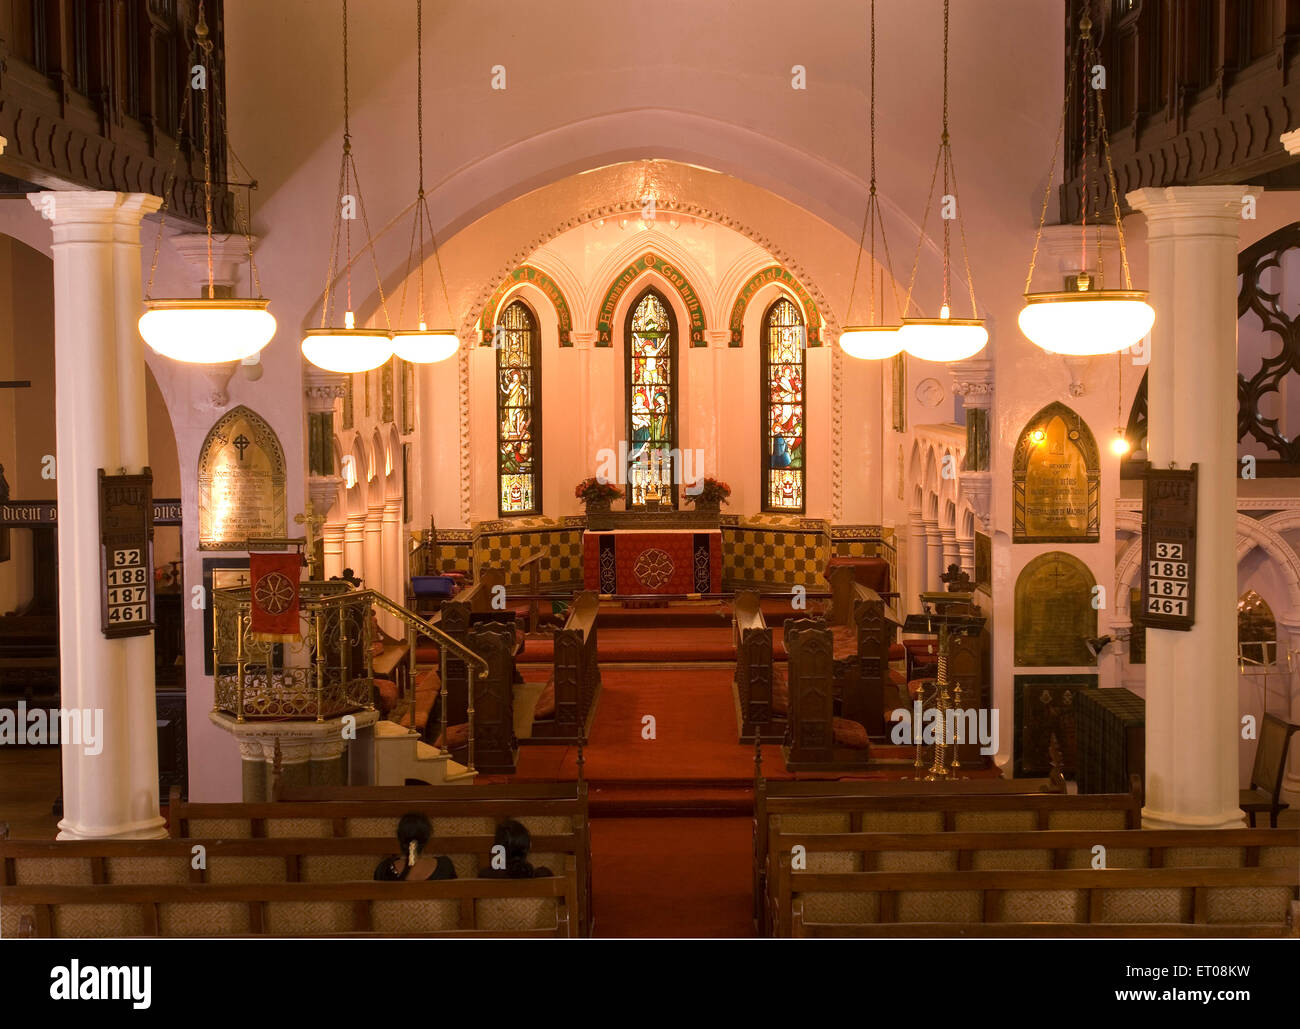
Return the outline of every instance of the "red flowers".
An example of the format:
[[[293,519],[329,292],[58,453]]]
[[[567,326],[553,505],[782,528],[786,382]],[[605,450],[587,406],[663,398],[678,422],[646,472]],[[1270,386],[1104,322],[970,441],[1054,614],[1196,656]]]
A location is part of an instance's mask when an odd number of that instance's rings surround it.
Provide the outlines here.
[[[603,482],[593,476],[581,481],[575,488],[575,497],[589,503],[596,501],[612,501],[623,496],[624,491],[609,483]]]
[[[731,487],[727,484],[711,477],[705,477],[701,482],[699,492],[686,491],[686,499],[694,503],[704,502],[709,503],[727,503],[727,499],[732,493]]]

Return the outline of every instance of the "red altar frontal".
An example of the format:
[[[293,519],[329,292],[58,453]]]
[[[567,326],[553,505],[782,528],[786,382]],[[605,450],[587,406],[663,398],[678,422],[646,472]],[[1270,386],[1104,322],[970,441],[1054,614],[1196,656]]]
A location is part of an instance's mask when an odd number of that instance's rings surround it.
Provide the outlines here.
[[[650,531],[636,530],[589,531],[584,533],[584,587],[606,595],[714,593],[721,592],[721,532],[716,529],[675,529]]]

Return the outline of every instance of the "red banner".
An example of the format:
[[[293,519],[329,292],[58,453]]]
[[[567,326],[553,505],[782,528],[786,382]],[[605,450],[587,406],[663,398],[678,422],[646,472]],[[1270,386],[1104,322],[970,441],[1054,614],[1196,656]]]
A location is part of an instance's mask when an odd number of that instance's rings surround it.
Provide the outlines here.
[[[268,642],[298,642],[300,638],[299,611],[299,583],[302,564],[301,555],[294,553],[250,553],[251,602],[251,631],[255,638]]]

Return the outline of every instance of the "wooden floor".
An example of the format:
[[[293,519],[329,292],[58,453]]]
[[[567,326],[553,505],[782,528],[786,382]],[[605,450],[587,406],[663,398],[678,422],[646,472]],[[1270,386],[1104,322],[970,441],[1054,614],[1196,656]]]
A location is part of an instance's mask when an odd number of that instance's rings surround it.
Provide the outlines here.
[[[58,816],[52,814],[52,808],[61,791],[60,747],[0,746],[0,823],[8,822],[11,837],[22,839],[52,839],[57,833]]]

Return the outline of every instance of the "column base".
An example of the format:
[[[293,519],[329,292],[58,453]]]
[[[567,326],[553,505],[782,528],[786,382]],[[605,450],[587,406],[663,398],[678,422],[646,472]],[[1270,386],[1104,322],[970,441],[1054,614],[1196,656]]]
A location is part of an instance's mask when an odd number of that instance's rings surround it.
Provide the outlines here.
[[[1211,830],[1245,828],[1249,824],[1246,815],[1239,809],[1232,811],[1226,811],[1219,815],[1188,815],[1171,812],[1161,812],[1144,806],[1142,810],[1142,829],[1202,829]]]
[[[140,822],[121,826],[89,828],[76,826],[65,820],[59,821],[59,830],[56,839],[61,840],[147,839],[167,838],[169,834],[165,820],[160,816]]]

